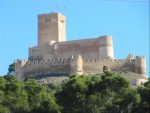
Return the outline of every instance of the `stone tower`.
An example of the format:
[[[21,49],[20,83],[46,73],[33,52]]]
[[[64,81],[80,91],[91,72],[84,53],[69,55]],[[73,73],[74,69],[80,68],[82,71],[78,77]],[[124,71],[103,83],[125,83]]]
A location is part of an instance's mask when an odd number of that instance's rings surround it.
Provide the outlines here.
[[[75,55],[75,59],[74,57],[71,63],[71,73],[82,74],[83,74],[83,60],[81,55],[77,55],[76,57]]]
[[[99,53],[101,57],[109,57],[113,59],[114,57],[113,48],[113,44],[112,37],[110,36],[101,36],[100,39],[99,43],[100,47],[99,49]]]
[[[38,46],[47,45],[48,45],[53,41],[60,42],[62,41],[66,41],[66,20],[65,16],[61,15],[63,14],[57,13],[53,13],[51,14],[44,14],[38,15]]]
[[[135,65],[135,71],[137,74],[141,74],[143,76],[147,75],[146,74],[146,58],[143,56],[136,56]]]

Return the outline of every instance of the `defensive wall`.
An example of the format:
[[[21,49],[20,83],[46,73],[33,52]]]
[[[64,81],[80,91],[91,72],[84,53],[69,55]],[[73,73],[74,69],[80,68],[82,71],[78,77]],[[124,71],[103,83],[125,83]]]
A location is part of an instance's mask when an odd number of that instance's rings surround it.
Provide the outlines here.
[[[56,42],[50,43],[50,45],[37,46],[30,48],[29,49],[29,59],[50,59],[54,57],[60,57],[58,56],[65,57],[66,57],[74,55],[82,55],[84,58],[89,57],[93,58],[98,56],[101,57],[109,57],[114,58],[113,52],[113,48],[112,37],[110,36],[99,36],[101,37],[90,39],[86,39],[70,41]]]
[[[139,74],[142,79],[146,79],[146,71],[145,57],[138,57],[140,56],[132,57],[132,59],[130,54],[126,59],[120,60],[111,59],[109,56],[108,58],[98,57],[97,58],[87,57],[85,58],[80,55],[75,55],[77,56],[72,56],[64,58],[54,58],[46,60],[28,60],[30,61],[22,60],[17,60],[15,66],[16,72],[18,76],[19,74],[18,78],[23,80],[24,79],[28,77],[28,76],[41,74],[56,75],[68,75],[72,73],[85,74],[98,74],[103,73],[104,69],[104,67],[108,67],[106,68],[111,71],[122,72],[129,72],[127,71],[133,72],[137,74]]]
[[[29,47],[29,56],[27,61],[25,60],[16,60],[15,63],[15,71],[18,79],[23,80],[31,76],[46,75],[55,77],[59,75],[68,75],[73,73],[84,74],[98,74],[103,73],[103,71],[107,70],[119,72],[132,72],[137,74],[140,76],[135,76],[135,79],[131,81],[138,81],[138,82],[146,80],[146,60],[144,56],[136,56],[131,54],[124,59],[120,60],[119,60],[114,57],[113,49],[113,43],[112,36],[106,36],[108,35],[98,37],[96,38],[84,39],[78,40],[66,41],[66,17],[63,15],[59,13],[53,13],[51,14],[42,14],[38,15],[38,45],[33,47]],[[130,80],[130,77],[127,78]]]

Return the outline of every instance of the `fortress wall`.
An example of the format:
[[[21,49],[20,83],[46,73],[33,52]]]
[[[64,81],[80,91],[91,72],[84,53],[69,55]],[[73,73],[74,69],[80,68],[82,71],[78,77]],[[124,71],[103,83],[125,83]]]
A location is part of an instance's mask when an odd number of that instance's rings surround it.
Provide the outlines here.
[[[129,71],[131,72],[135,72],[136,69],[135,62],[134,60],[130,61],[128,61],[125,59],[119,60],[115,60],[115,61],[110,58],[111,57],[105,58],[100,58],[96,57],[98,58],[83,58],[83,72],[86,73],[102,73],[103,71],[104,66],[108,67],[108,70],[119,72],[125,72]]]
[[[125,72],[128,71],[133,72],[137,74],[140,74],[141,76],[142,78],[142,76],[146,78],[146,60],[144,56],[136,56],[135,58],[135,55],[129,55],[126,59],[122,60],[116,60],[113,65],[112,68],[113,71],[117,71],[116,70]]]
[[[71,72],[68,70],[72,70],[70,69],[70,65],[65,64],[63,65],[62,65],[58,64],[60,65],[56,64],[41,64],[37,65],[38,64],[34,65],[26,65],[24,68],[24,73],[27,75],[35,74],[33,75],[42,74],[50,74],[48,75],[57,74],[68,74]]]
[[[110,71],[111,69],[110,68],[113,64],[112,60],[109,58],[100,58],[96,57],[98,58],[87,58],[83,60],[83,72],[86,73],[94,74],[95,72],[95,74],[102,73],[103,73],[103,70],[104,66],[107,66]]]
[[[133,72],[137,74],[138,74],[142,75],[140,76],[146,78],[146,60],[144,56],[137,56],[130,54],[129,55],[126,59],[122,60],[117,60],[115,61],[113,67],[111,68],[115,71],[116,70],[126,72],[124,71],[129,71]]]
[[[122,72],[120,71],[124,72],[131,71],[131,72],[135,72],[135,62],[133,61],[128,61],[125,59],[120,59],[122,60],[118,60],[114,61],[111,67],[112,71],[113,71]]]
[[[120,70],[123,66],[126,61],[127,60],[118,59],[120,60],[115,60],[112,65],[111,68],[113,71],[120,71]]]
[[[112,38],[109,36],[100,36],[102,37],[91,39],[87,39],[71,41],[57,42],[50,45],[43,45],[39,47],[34,47],[29,49],[30,52],[28,53],[31,55],[28,55],[34,59],[41,59],[39,58],[46,60],[44,59],[49,59],[55,57],[59,57],[61,56],[63,58],[74,55],[81,55],[85,58],[89,58],[104,57],[110,57],[114,58],[113,55]]]
[[[136,77],[138,78],[136,79],[145,79],[146,77],[146,62],[145,57],[143,57],[137,56],[135,59],[135,57],[131,59],[130,60],[127,56],[127,59],[115,60],[112,59],[108,57],[109,58],[100,58],[102,57],[98,58],[99,57],[95,58],[83,58],[83,73],[91,73],[89,74],[98,73],[102,73],[103,71],[104,66],[107,66],[109,70],[119,72],[132,72],[140,75]]]
[[[71,60],[69,59],[64,59],[58,58],[56,59],[51,59],[46,61],[42,60],[30,60],[25,62],[21,61],[17,61],[15,64],[15,69],[17,76],[18,74],[20,78],[18,79],[22,80],[27,77],[33,74],[35,75],[40,74],[69,74],[71,70],[70,64]]]
[[[36,46],[35,47],[29,48],[29,59],[42,59],[42,53],[41,49]]]
[[[112,37],[110,36],[100,36],[102,37],[91,39],[87,39],[71,41],[60,42],[56,42],[55,44],[57,47],[56,51],[55,49],[56,55],[60,56],[58,55],[64,56],[77,55],[79,54],[83,56],[84,57],[98,57],[96,56],[101,57],[110,57],[114,58],[113,53],[113,48]]]
[[[80,42],[80,44],[84,43],[95,42],[100,39],[96,38],[88,38],[86,39],[74,40],[64,41],[60,42],[56,42],[56,44],[62,44],[60,45],[69,44],[79,44]]]
[[[46,60],[34,60],[24,61],[26,60],[18,61],[15,65],[15,70],[17,74],[19,77],[17,78],[22,78],[22,79],[32,75],[33,73],[34,75],[41,74],[49,74],[49,75],[53,73],[54,74],[67,74],[74,73],[83,74],[81,73],[88,74],[96,74],[103,73],[104,69],[105,66],[106,68],[107,66],[108,70],[119,72],[126,72],[131,71],[129,72],[134,72],[140,75],[140,76],[143,80],[142,76],[145,77],[144,73],[141,77],[141,71],[143,72],[144,66],[143,62],[146,61],[142,58],[144,57],[136,57],[136,59],[129,60],[131,59],[115,60],[111,59],[111,57],[97,57],[99,56],[91,57],[83,57],[80,55],[75,55],[75,56],[63,58],[59,57]],[[140,68],[141,70],[138,70],[140,69],[136,67],[142,66]]]
[[[55,55],[62,56],[68,56],[81,54],[82,56],[86,56],[88,53],[88,55],[97,54],[98,56],[98,52],[99,46],[97,40],[98,39],[85,39],[87,40],[72,41],[62,42],[56,43],[57,45],[56,53],[58,53]]]
[[[53,58],[55,55],[55,50],[54,45],[44,45],[42,46],[38,47],[40,46],[38,46],[30,48],[29,49],[29,59],[38,59],[45,60]]]

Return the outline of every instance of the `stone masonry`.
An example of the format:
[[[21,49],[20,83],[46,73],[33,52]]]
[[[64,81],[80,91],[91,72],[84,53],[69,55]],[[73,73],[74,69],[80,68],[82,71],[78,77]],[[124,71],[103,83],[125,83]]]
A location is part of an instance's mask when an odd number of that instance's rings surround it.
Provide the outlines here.
[[[33,75],[45,74],[50,75],[68,75],[73,73],[82,74],[98,74],[102,73],[106,69],[113,71],[122,72],[133,72],[139,75],[138,77],[135,76],[134,84],[144,82],[146,79],[146,61],[144,56],[137,56],[130,54],[126,58],[121,60],[115,59],[113,52],[113,44],[112,37],[110,36],[101,36],[96,38],[86,39],[80,40],[66,41],[66,17],[63,15],[59,13],[53,13],[51,14],[42,14],[38,16],[38,45],[34,47],[29,48],[29,57],[27,61],[25,60],[16,60],[15,63],[15,71],[18,79],[23,80],[27,78],[28,76]]]

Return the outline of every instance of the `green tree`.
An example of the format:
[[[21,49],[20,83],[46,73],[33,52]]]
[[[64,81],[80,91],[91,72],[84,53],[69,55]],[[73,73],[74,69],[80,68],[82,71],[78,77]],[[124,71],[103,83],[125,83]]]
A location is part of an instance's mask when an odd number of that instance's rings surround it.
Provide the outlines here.
[[[4,91],[5,89],[6,81],[4,77],[0,77],[0,90]]]
[[[58,104],[57,104],[54,96],[53,93],[49,92],[48,92],[47,88],[49,87],[44,87],[39,84],[33,80],[27,80],[29,81],[25,82],[25,89],[28,94],[28,101],[30,108],[30,112],[33,113],[58,113],[60,112],[60,108]]]
[[[8,74],[14,74],[15,72],[15,64],[13,62],[11,65],[10,63],[8,70]]]
[[[16,75],[12,74],[8,74],[10,75],[5,75],[4,78],[7,82],[17,81]]]
[[[0,113],[6,111],[6,113],[8,112],[15,113],[60,113],[60,108],[59,106],[56,102],[56,100],[52,91],[53,90],[50,90],[48,86],[44,85],[41,85],[36,82],[34,81],[36,80],[28,80],[25,82],[19,81],[17,80],[15,75],[7,75],[3,77],[0,77]]]
[[[82,110],[85,108],[82,108],[83,102],[84,101],[86,97],[85,96],[87,95],[85,95],[87,91],[88,88],[87,85],[89,81],[90,77],[81,76],[77,75],[74,75],[70,77],[68,81],[65,82],[62,86],[62,91],[57,94],[59,103],[60,103],[63,107],[62,113],[80,113],[78,112],[82,113]]]
[[[0,113],[10,113],[10,110],[7,108],[1,105],[0,106]]]
[[[17,80],[15,75],[10,74],[0,78],[0,113],[144,113],[149,113],[150,109],[150,79],[145,83],[143,87],[139,87],[138,89],[133,89],[130,85],[128,81],[116,73],[105,71],[104,74],[100,75],[89,76],[83,75],[74,75],[70,76],[68,80],[65,81],[61,84],[56,86],[52,84],[47,85],[43,85],[39,84],[34,80],[20,81]]]
[[[144,87],[139,87],[138,90],[139,93],[141,98],[141,102],[139,103],[133,111],[135,113],[150,113],[150,77],[146,83],[144,83]]]
[[[71,76],[68,81],[65,82],[62,87],[62,91],[58,92],[57,97],[58,97],[58,101],[63,108],[62,113],[129,113],[131,112],[134,105],[140,102],[140,97],[136,90],[132,89],[130,86],[128,81],[117,74],[111,72],[105,71],[103,75],[101,76],[96,76],[77,75]]]
[[[3,104],[6,106],[8,106],[12,113],[27,113],[29,111],[28,107],[28,103],[27,99],[28,101],[27,93],[24,89],[24,84],[21,82],[13,79],[15,78],[12,77],[13,80],[10,80],[11,77],[7,77],[7,79],[9,82],[8,81],[6,85],[5,98]]]

